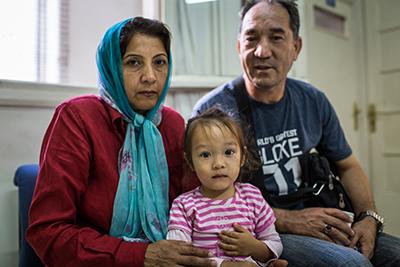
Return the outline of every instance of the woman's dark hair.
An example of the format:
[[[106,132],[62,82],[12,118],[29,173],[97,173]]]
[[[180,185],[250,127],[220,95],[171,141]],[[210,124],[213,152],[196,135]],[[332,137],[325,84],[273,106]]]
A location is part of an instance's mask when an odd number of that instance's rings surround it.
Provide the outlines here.
[[[260,159],[252,156],[257,153],[248,150],[253,146],[249,146],[243,131],[239,122],[237,121],[231,116],[216,107],[213,107],[208,109],[196,116],[190,119],[189,120],[186,127],[184,145],[185,158],[188,164],[192,167],[192,138],[195,130],[199,127],[209,127],[214,126],[219,127],[222,131],[227,130],[234,136],[235,136],[239,144],[241,151],[242,160],[244,156],[244,164],[242,167],[237,181],[242,181],[245,175],[258,170],[261,165]]]
[[[170,58],[170,50],[171,36],[170,32],[165,24],[157,20],[149,19],[141,17],[135,17],[126,23],[122,29],[120,35],[120,43],[121,57],[125,54],[127,47],[133,36],[137,33],[145,34],[159,38],[162,42],[168,56]]]
[[[297,5],[296,0],[250,0],[246,1],[239,14],[240,18],[240,33],[242,29],[243,18],[244,20],[245,15],[252,7],[261,2],[265,2],[271,4],[278,4],[285,8],[289,15],[289,21],[290,27],[293,33],[294,38],[297,39],[299,35],[300,21],[298,9]]]

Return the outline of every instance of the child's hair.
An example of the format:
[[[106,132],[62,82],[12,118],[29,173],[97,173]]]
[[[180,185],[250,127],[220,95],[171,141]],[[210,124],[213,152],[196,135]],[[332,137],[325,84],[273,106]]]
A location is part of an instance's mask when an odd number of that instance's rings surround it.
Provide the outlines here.
[[[251,148],[249,147],[240,124],[231,116],[216,107],[213,107],[206,110],[194,117],[189,120],[186,127],[184,145],[185,158],[187,162],[190,166],[193,166],[192,161],[192,137],[195,130],[199,127],[208,127],[215,126],[223,130],[228,130],[237,140],[241,150],[241,161],[244,157],[244,163],[239,174],[238,181],[240,181],[244,178],[243,176],[252,172],[257,171],[261,164],[259,158],[253,156],[257,153],[249,153]]]

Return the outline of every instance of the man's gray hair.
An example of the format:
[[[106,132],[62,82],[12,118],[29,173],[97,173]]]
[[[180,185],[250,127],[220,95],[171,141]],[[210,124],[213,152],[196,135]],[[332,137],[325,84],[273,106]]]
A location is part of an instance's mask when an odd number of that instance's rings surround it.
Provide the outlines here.
[[[289,15],[289,19],[290,19],[289,23],[295,39],[299,36],[300,21],[298,9],[298,4],[297,6],[296,0],[249,0],[244,3],[244,4],[239,14],[240,18],[240,26],[239,33],[240,31],[241,33],[243,20],[245,15],[252,7],[261,2],[265,2],[271,4],[278,4],[285,8]]]

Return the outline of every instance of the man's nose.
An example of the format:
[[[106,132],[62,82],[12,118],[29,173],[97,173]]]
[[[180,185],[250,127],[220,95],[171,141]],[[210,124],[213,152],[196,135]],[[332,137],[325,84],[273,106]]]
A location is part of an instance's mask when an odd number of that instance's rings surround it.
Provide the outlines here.
[[[269,41],[264,37],[265,38],[261,38],[257,45],[255,50],[254,55],[259,58],[267,58],[271,57],[272,53],[272,52]]]

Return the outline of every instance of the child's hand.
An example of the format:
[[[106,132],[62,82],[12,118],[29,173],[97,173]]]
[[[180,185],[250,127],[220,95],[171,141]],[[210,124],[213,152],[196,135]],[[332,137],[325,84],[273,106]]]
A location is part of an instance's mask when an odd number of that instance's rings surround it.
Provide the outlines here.
[[[219,235],[220,242],[219,247],[223,250],[226,255],[231,256],[249,256],[253,257],[260,254],[260,252],[266,252],[265,255],[267,255],[269,250],[266,245],[262,242],[256,239],[249,231],[238,224],[234,222],[233,226],[235,231],[222,231]]]

